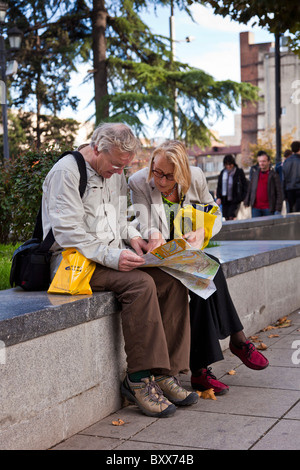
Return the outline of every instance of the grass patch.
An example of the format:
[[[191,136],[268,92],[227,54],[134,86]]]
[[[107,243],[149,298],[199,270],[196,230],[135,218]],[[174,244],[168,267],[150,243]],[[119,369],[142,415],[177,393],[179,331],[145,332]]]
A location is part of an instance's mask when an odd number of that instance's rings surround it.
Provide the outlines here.
[[[210,248],[220,246],[220,243],[215,241],[209,241],[209,242],[206,248]]]
[[[6,245],[0,244],[0,290],[2,290],[10,288],[9,278],[10,274],[11,264],[11,259],[14,252],[20,245],[21,244],[11,245],[13,244]]]

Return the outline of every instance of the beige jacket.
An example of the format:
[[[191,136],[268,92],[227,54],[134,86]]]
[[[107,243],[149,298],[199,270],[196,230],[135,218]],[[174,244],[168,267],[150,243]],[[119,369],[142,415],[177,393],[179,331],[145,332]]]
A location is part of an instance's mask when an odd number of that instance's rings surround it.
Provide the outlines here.
[[[67,155],[56,163],[47,176],[43,184],[42,217],[44,238],[51,227],[56,241],[51,248],[53,252],[51,263],[52,277],[60,262],[62,249],[74,247],[87,258],[114,269],[118,269],[119,257],[121,252],[134,236],[140,236],[140,234],[133,226],[129,226],[127,222],[127,186],[124,174],[120,175],[115,174],[109,179],[104,179],[95,172],[87,162],[87,186],[82,200],[78,189],[80,177],[76,161],[72,155]]]
[[[139,229],[144,239],[148,239],[149,235],[154,232],[160,231],[165,239],[169,239],[169,231],[168,224],[162,200],[161,194],[155,186],[153,178],[148,183],[147,179],[148,173],[148,168],[144,168],[131,176],[128,183],[131,193],[131,199],[134,207],[134,211],[140,224]],[[212,204],[218,207],[218,211],[214,214],[217,215],[214,225],[212,235],[216,235],[220,230],[222,226],[222,215],[220,210],[209,191],[204,173],[200,168],[191,166],[191,173],[192,175],[191,184],[185,198],[184,205],[193,203]],[[180,195],[181,189],[179,185],[178,190]]]

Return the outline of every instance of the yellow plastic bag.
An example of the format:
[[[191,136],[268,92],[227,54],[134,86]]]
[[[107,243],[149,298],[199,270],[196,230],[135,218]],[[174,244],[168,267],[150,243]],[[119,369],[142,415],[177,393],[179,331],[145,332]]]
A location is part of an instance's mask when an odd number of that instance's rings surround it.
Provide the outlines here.
[[[62,260],[50,286],[47,293],[54,293],[75,295],[86,294],[93,294],[89,283],[96,266],[96,263],[86,258],[74,248],[70,248],[62,252]]]
[[[191,232],[204,227],[205,233],[204,243],[201,248],[202,251],[208,244],[212,236],[212,232],[215,220],[217,216],[213,214],[219,209],[215,205],[201,204],[193,204],[184,206],[179,210],[175,218],[174,223],[174,238],[183,237],[181,236]]]

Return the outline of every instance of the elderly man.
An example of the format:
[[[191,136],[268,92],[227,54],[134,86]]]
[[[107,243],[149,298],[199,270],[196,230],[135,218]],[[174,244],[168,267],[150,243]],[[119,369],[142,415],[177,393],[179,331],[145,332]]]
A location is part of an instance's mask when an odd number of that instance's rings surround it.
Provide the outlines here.
[[[47,234],[51,226],[55,239],[51,268],[53,277],[61,259],[61,250],[73,246],[87,258],[97,262],[96,268],[90,283],[93,291],[113,291],[122,306],[121,314],[128,368],[128,372],[121,387],[122,392],[132,403],[136,403],[145,414],[156,417],[165,417],[173,415],[176,409],[175,405],[188,405],[196,402],[198,398],[197,393],[185,391],[174,376],[188,371],[190,341],[188,291],[181,283],[158,268],[142,268],[144,261],[142,255],[147,249],[147,245],[137,230],[128,225],[126,215],[127,186],[123,170],[133,160],[138,148],[138,141],[128,126],[120,123],[101,124],[94,132],[90,144],[82,148],[81,152],[86,164],[87,174],[87,187],[81,200],[78,188],[80,176],[76,162],[71,153],[57,162],[48,174],[43,185],[43,231]]]

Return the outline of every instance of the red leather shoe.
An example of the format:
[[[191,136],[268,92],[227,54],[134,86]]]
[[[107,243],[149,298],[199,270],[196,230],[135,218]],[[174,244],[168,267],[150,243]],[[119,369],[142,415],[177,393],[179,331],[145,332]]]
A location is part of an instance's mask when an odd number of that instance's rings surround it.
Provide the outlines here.
[[[215,395],[223,395],[229,391],[229,387],[225,384],[217,380],[215,376],[211,373],[211,367],[202,371],[201,375],[197,376],[193,375],[191,377],[191,384],[192,388],[200,391],[204,391],[213,388]]]
[[[236,348],[230,340],[229,346],[231,351],[234,355],[238,356],[245,365],[251,369],[256,370],[262,370],[266,368],[269,364],[269,362],[264,355],[260,353],[250,341],[246,341],[241,348]]]

